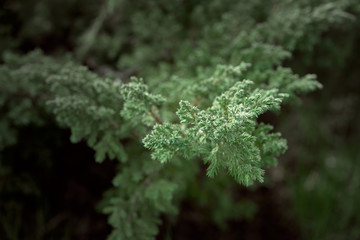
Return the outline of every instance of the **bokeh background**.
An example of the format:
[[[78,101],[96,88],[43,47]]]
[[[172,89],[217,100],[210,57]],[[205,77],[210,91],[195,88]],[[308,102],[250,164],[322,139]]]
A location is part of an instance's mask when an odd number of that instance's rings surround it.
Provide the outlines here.
[[[175,239],[346,239],[360,240],[360,120],[359,116],[360,70],[360,4],[355,1],[333,1],[340,4],[350,4],[345,10],[354,17],[340,27],[325,29],[310,50],[299,47],[294,49],[292,58],[282,63],[300,75],[315,73],[323,85],[323,89],[304,96],[299,103],[284,106],[279,114],[265,113],[260,120],[273,124],[288,141],[288,151],[280,158],[278,166],[268,169],[265,183],[248,188],[237,186],[231,190],[234,199],[242,202],[241,217],[228,220],[225,225],[215,219],[226,218],[223,206],[218,213],[210,200],[223,186],[206,183],[203,187],[208,190],[206,196],[198,196],[190,191],[189,195],[181,204],[181,210],[176,222],[171,222],[164,216],[158,239],[166,239],[170,235]],[[173,24],[174,18],[164,18],[169,25],[162,26],[157,16],[159,11],[165,16],[171,16],[172,11],[176,12],[183,25],[191,28],[197,21],[187,18],[196,5],[211,4],[206,1],[177,1],[167,4],[162,1],[141,1],[59,0],[1,0],[0,5],[0,56],[9,52],[24,54],[38,48],[48,55],[57,56],[70,55],[100,75],[112,74],[126,78],[132,75],[152,74],[151,67],[162,61],[174,62],[172,54],[176,40],[172,36],[180,36],[184,30]],[[0,160],[0,239],[105,239],[111,230],[105,215],[100,214],[96,209],[104,191],[111,187],[111,181],[115,174],[116,163],[108,160],[101,164],[95,163],[92,150],[85,143],[71,144],[69,140],[70,132],[57,126],[52,118],[48,117],[47,123],[41,127],[23,126],[18,129],[18,143],[2,150]],[[247,4],[257,22],[266,21],[267,13],[278,1],[266,1],[255,0]],[[199,26],[216,23],[216,12],[207,15],[208,20],[198,20]],[[215,5],[223,5],[219,11],[224,11],[235,1],[208,1]],[[298,1],[310,6],[328,1]],[[210,211],[215,211],[214,218],[209,216]],[[179,7],[165,8],[177,3]]]

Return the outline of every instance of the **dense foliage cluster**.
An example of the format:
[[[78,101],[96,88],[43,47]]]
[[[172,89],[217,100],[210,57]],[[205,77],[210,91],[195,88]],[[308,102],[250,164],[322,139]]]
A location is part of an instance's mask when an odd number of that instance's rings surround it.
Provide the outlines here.
[[[314,47],[320,43],[328,31],[354,26],[360,13],[360,4],[355,0],[325,1],[321,0],[251,1],[216,0],[206,1],[159,0],[155,1],[71,1],[46,0],[18,2],[5,1],[0,17],[8,20],[0,23],[0,31],[5,37],[0,39],[1,64],[0,69],[0,151],[16,144],[18,132],[25,126],[43,126],[49,121],[55,121],[61,127],[70,129],[72,143],[84,141],[95,151],[94,159],[98,162],[115,158],[118,162],[117,173],[113,180],[113,187],[107,191],[98,206],[101,212],[107,214],[112,231],[108,239],[155,239],[163,216],[171,218],[177,214],[180,201],[194,194],[192,190],[196,181],[209,181],[219,194],[213,204],[219,203],[219,209],[213,209],[212,217],[220,225],[244,213],[241,203],[234,201],[229,191],[218,185],[233,186],[235,182],[245,186],[264,181],[264,174],[269,167],[277,164],[277,158],[287,150],[287,143],[271,124],[261,121],[261,116],[269,112],[280,113],[282,107],[300,103],[299,95],[323,88],[314,74],[296,74],[289,64],[299,54],[304,57],[298,61],[306,66],[307,56],[313,56]],[[6,212],[0,220],[6,239],[19,239],[16,226],[9,224],[12,209],[0,207],[1,211]],[[7,160],[0,154],[0,176],[3,180],[12,173],[3,166]],[[205,164],[208,179],[198,179]],[[0,200],[4,207],[7,200]],[[207,192],[208,187],[198,191]]]

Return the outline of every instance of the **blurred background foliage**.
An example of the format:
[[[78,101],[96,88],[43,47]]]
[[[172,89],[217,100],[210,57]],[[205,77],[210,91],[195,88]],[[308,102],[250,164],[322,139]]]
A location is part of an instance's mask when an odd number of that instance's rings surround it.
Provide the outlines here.
[[[194,182],[187,190],[187,198],[182,203],[178,219],[164,219],[158,239],[166,239],[169,234],[177,239],[360,239],[360,154],[359,150],[360,134],[359,101],[360,79],[360,4],[355,0],[330,1],[320,0],[283,1],[288,3],[296,10],[277,9],[278,1],[272,0],[234,1],[176,0],[170,1],[68,0],[2,0],[0,12],[0,56],[5,56],[9,52],[24,54],[38,48],[52,56],[70,55],[97,73],[126,81],[132,75],[146,76],[150,87],[159,84],[159,78],[164,82],[181,68],[181,77],[193,78],[198,71],[207,71],[206,66],[224,62],[223,56],[231,56],[229,62],[236,61],[229,52],[237,48],[227,48],[219,42],[231,42],[237,29],[244,28],[250,32],[268,19],[273,11],[280,11],[278,22],[283,14],[293,14],[295,20],[287,25],[290,30],[310,17],[293,7],[311,7],[326,3],[330,4],[323,12],[342,6],[349,14],[343,17],[349,20],[339,27],[324,29],[317,35],[316,27],[307,29],[315,33],[301,36],[301,31],[289,33],[299,35],[296,42],[282,40],[288,33],[286,28],[281,32],[275,31],[277,22],[264,26],[264,38],[279,41],[292,51],[293,57],[283,63],[300,75],[315,73],[324,88],[307,96],[295,107],[285,106],[280,115],[264,114],[260,120],[272,123],[288,141],[289,150],[280,160],[278,165],[267,172],[267,180],[263,186],[254,186],[247,189],[230,182],[227,176],[220,176],[216,181],[199,175],[202,180]],[[100,165],[93,162],[93,151],[84,144],[69,144],[69,132],[56,127],[54,120],[39,110],[41,115],[46,115],[46,123],[34,121],[32,125],[19,128],[17,144],[4,149],[0,156],[0,239],[104,239],[110,231],[104,216],[94,211],[104,191],[111,187],[111,180],[115,174],[115,163],[106,161]],[[266,56],[262,59],[243,59],[266,64],[270,57],[283,59],[286,54],[279,51],[279,56]],[[229,198],[220,193],[226,187],[236,204],[229,203]],[[171,92],[174,96],[169,104],[177,104],[176,92]],[[167,88],[165,83],[163,88],[156,88],[161,93],[166,94]],[[332,24],[336,25],[336,14],[343,13],[334,11],[334,21],[327,19]],[[183,91],[183,86],[179,85],[178,91]],[[321,10],[315,17],[321,18]],[[252,42],[241,42],[246,45]]]

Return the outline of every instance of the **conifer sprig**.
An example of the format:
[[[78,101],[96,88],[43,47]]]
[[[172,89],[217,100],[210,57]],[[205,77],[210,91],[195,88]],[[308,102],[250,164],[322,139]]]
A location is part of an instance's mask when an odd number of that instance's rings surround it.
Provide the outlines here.
[[[262,167],[266,165],[261,153],[264,152],[269,156],[273,157],[284,152],[286,148],[286,144],[279,134],[270,136],[267,129],[257,123],[257,117],[266,111],[271,110],[279,110],[281,102],[289,95],[280,93],[275,89],[268,90],[253,88],[253,82],[249,80],[244,80],[238,82],[227,91],[215,98],[211,107],[201,110],[195,106],[186,101],[181,101],[180,106],[177,112],[180,122],[179,124],[172,124],[156,125],[153,131],[143,140],[146,147],[154,151],[152,157],[163,163],[167,161],[177,154],[192,158],[196,156],[201,156],[209,165],[207,173],[209,177],[214,177],[221,169],[225,169],[240,183],[248,186],[256,180],[262,182],[264,171]],[[272,138],[273,145],[274,149],[264,148],[260,143],[265,139],[269,139]]]
[[[4,54],[0,68],[0,150],[16,143],[17,129],[30,124],[41,125],[49,119],[54,118],[58,125],[71,129],[71,142],[86,141],[89,147],[95,149],[95,160],[101,162],[108,158],[119,160],[112,188],[106,192],[99,208],[104,213],[109,215],[109,224],[114,228],[108,239],[155,239],[162,215],[170,216],[176,214],[179,203],[194,186],[207,181],[222,203],[214,212],[227,213],[226,217],[217,217],[224,222],[232,215],[236,204],[224,189],[235,181],[245,186],[264,181],[264,172],[269,166],[276,165],[278,156],[287,150],[286,140],[268,124],[259,122],[259,117],[267,111],[279,112],[281,105],[300,100],[298,95],[323,87],[312,74],[301,76],[284,66],[284,61],[292,58],[295,51],[310,52],[329,28],[340,26],[354,18],[344,9],[360,5],[354,0],[338,0],[328,3],[321,0],[253,1],[213,0],[205,1],[170,1],[164,0],[136,2],[109,0],[99,7],[99,15],[88,28],[82,29],[83,35],[72,40],[80,45],[74,49],[76,57],[53,58],[36,51],[24,55]],[[91,62],[92,57],[97,62],[115,64],[99,75],[78,62]],[[206,173],[211,179],[195,178],[199,171],[199,160],[207,165]],[[39,30],[32,27],[30,33],[36,36]],[[39,20],[32,18],[29,26]],[[48,3],[41,3],[39,10]]]

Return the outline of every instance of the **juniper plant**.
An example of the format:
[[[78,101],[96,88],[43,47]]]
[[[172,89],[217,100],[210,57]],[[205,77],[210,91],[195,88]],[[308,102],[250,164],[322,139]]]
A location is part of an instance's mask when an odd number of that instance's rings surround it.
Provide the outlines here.
[[[105,193],[99,209],[109,216],[109,223],[114,228],[108,239],[155,239],[160,223],[160,215],[176,215],[179,203],[195,180],[201,161],[207,166],[206,173],[215,183],[217,177],[229,175],[238,183],[247,186],[264,181],[265,170],[270,166],[276,165],[278,156],[287,150],[286,140],[268,124],[259,121],[259,116],[267,111],[278,112],[283,104],[291,104],[299,100],[298,95],[322,88],[315,75],[299,76],[282,64],[291,58],[294,51],[309,51],[327,28],[346,25],[352,17],[345,9],[355,5],[355,1],[337,1],[330,3],[322,1],[221,1],[141,1],[134,3],[109,0],[102,7],[93,23],[76,42],[75,56],[59,57],[46,56],[39,50],[23,55],[8,53],[3,55],[3,63],[0,68],[0,105],[3,110],[0,125],[0,149],[16,143],[16,132],[20,126],[35,124],[41,125],[45,120],[44,116],[53,116],[60,127],[71,128],[71,142],[86,141],[89,147],[95,149],[95,160],[101,162],[108,158],[119,160],[119,166],[112,188]],[[79,62],[94,55],[96,61],[113,61],[116,69],[91,71]],[[223,192],[223,197],[229,199],[228,193]],[[230,185],[232,180],[225,180]],[[121,10],[122,16],[116,14]]]

